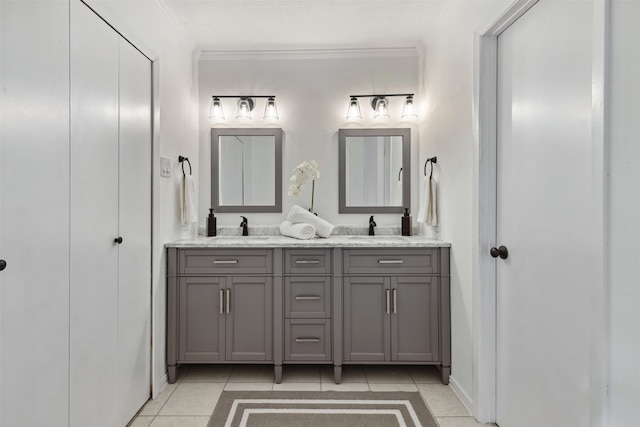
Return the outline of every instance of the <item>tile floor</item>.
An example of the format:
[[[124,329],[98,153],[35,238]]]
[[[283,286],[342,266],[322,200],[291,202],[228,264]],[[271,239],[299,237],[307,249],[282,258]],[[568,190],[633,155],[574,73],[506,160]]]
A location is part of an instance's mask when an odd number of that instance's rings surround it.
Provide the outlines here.
[[[342,383],[337,386],[333,381],[333,366],[285,365],[281,384],[274,384],[273,379],[273,367],[268,365],[189,365],[179,368],[176,384],[168,384],[156,399],[148,401],[139,414],[128,426],[133,427],[205,427],[223,390],[238,391],[244,390],[321,391],[419,391],[441,427],[466,427],[478,425],[470,415],[450,388],[440,383],[438,370],[434,367],[428,366],[405,367],[399,366],[364,366],[344,365]]]

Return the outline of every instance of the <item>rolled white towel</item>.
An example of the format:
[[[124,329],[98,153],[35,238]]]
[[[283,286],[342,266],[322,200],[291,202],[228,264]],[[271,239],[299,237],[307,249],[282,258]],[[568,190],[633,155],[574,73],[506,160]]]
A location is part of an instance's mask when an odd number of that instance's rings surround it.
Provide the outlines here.
[[[280,226],[280,233],[285,236],[291,237],[303,240],[315,238],[316,230],[313,225],[306,223],[298,223],[294,224],[289,221],[283,221]]]
[[[319,237],[329,237],[335,227],[328,222],[297,205],[294,205],[288,213],[286,220],[292,223],[305,223],[313,225],[315,227],[316,233]]]

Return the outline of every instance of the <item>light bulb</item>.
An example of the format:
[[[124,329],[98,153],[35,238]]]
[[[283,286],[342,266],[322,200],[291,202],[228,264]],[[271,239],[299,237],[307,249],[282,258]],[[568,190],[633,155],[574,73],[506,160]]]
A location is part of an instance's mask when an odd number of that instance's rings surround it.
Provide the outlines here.
[[[209,119],[225,120],[225,118],[220,98],[216,97],[213,97],[212,103],[210,108]]]
[[[387,118],[389,117],[388,110],[388,105],[386,97],[382,96],[375,98],[375,104],[374,111],[375,109],[374,118]]]
[[[253,105],[253,103],[250,98],[241,98],[238,102],[238,112],[236,118],[240,119],[251,120],[251,112]]]
[[[267,100],[265,108],[264,117],[262,117],[266,120],[278,120],[279,118],[277,108],[275,101],[275,97],[269,97]]]
[[[414,102],[413,95],[408,95],[406,98],[401,117],[404,118],[412,118],[417,117],[417,113],[416,108]]]
[[[351,97],[349,103],[348,110],[346,118],[349,119],[360,119],[362,118],[361,111],[359,105],[358,99],[355,97]]]

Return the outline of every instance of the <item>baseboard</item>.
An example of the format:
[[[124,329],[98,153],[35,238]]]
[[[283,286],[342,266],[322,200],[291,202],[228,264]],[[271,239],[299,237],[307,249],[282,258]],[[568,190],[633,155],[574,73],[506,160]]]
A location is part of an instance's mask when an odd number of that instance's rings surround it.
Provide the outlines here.
[[[154,386],[152,390],[152,399],[156,399],[161,392],[168,384],[168,374],[165,373],[165,374]]]
[[[471,417],[473,413],[472,408],[473,406],[471,398],[469,396],[460,385],[458,381],[451,375],[449,379],[449,385],[451,389],[454,393],[459,398],[463,405],[467,410]]]

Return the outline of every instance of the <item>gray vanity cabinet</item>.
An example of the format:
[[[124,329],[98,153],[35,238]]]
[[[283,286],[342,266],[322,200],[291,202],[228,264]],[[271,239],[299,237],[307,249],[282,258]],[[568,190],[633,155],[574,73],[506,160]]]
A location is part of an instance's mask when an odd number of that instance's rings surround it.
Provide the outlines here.
[[[273,252],[267,249],[231,250],[209,249],[184,249],[168,248],[167,362],[170,383],[175,382],[177,365],[184,363],[270,363],[274,361],[273,341],[274,305],[281,308],[281,304],[274,304]]]

